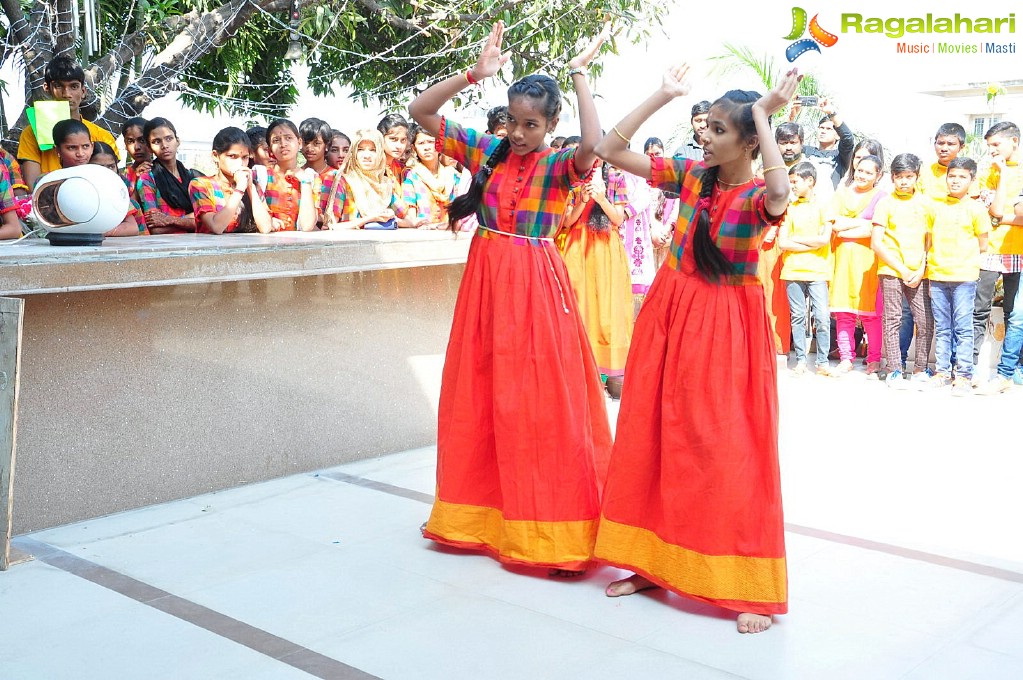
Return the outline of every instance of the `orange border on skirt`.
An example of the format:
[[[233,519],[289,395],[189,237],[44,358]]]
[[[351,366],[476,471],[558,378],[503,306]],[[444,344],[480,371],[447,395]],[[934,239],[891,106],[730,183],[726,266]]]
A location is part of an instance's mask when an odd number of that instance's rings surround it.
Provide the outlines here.
[[[773,613],[785,612],[787,597],[787,571],[785,558],[754,557],[731,555],[707,555],[665,542],[650,530],[617,523],[602,517],[597,554],[598,559],[626,568],[633,568],[657,583],[684,596],[690,596],[732,609],[739,603],[755,603],[780,606],[769,606]]]
[[[501,561],[526,565],[579,570],[587,568],[593,561],[592,551],[598,524],[597,520],[558,521],[506,520],[499,509],[487,507],[450,503],[436,500],[424,534],[428,538],[455,547],[493,552]]]

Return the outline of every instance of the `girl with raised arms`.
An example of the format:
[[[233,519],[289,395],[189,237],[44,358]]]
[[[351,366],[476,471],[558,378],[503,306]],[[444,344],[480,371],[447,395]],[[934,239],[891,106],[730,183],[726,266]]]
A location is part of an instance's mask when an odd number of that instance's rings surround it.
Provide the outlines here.
[[[502,138],[468,129],[439,115],[438,110],[462,90],[497,74],[510,56],[501,50],[505,27],[498,21],[472,69],[431,86],[411,104],[410,114],[429,135],[436,137],[439,151],[466,165],[474,175],[470,190],[450,205],[450,227],[474,212],[479,218],[456,303],[443,372],[439,409],[437,495],[423,536],[448,545],[487,552],[503,562],[548,569],[555,576],[577,575],[592,563],[601,489],[612,443],[600,378],[564,264],[551,240],[563,217],[570,187],[581,184],[596,162],[594,147],[600,137],[600,127],[584,70],[608,35],[608,28],[567,64],[577,96],[582,139],[577,149],[552,152],[544,140],[557,126],[562,96],[553,78],[529,74],[508,88],[507,136]]]
[[[657,586],[737,612],[739,632],[756,634],[770,626],[772,615],[787,612],[787,580],[778,457],[778,421],[775,348],[765,306],[765,295],[756,275],[760,243],[766,228],[779,222],[786,212],[791,187],[768,118],[791,100],[800,78],[794,68],[767,95],[735,90],[727,92],[710,107],[708,128],[703,134],[704,161],[652,157],[629,150],[626,145],[644,121],[675,98],[690,93],[687,64],[668,70],[659,89],[611,130],[596,147],[598,155],[613,165],[650,181],[655,187],[680,194],[679,218],[668,257],[654,279],[635,326],[595,552],[598,559],[635,572],[634,576],[609,584],[605,594],[614,598]],[[751,165],[759,153],[763,154],[764,180],[755,179]]]

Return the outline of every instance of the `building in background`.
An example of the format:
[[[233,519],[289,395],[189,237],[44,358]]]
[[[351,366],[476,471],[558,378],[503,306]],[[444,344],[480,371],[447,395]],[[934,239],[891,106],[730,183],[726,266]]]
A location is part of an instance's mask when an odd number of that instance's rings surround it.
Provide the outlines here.
[[[951,84],[920,93],[938,98],[935,107],[928,115],[940,118],[942,122],[958,122],[967,130],[967,143],[971,157],[978,159],[986,155],[986,148],[983,141],[985,132],[994,124],[1004,120],[1009,120],[1022,125],[1020,114],[1023,110],[1023,78],[999,82],[972,82]]]

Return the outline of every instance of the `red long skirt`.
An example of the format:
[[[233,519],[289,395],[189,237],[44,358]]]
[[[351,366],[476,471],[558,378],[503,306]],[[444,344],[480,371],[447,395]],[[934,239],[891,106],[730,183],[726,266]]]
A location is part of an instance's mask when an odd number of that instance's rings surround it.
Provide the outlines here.
[[[778,614],[787,612],[787,582],[778,455],[778,422],[775,345],[766,314],[764,291],[759,285],[735,286],[710,284],[690,268],[689,272],[660,268],[635,325],[596,549],[597,559],[631,570],[680,595],[741,612]]]
[[[437,496],[425,532],[427,538],[453,546],[490,552],[503,562],[564,569],[585,569],[592,559],[600,508],[600,497],[611,449],[611,438],[601,382],[562,259],[552,243],[479,232],[471,247],[456,304],[443,373],[439,410]]]

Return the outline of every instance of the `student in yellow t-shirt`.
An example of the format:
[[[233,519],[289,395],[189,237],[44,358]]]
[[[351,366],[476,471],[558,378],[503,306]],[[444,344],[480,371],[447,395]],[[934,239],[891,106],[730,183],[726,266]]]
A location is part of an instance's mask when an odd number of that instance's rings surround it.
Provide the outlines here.
[[[930,198],[940,199],[948,196],[946,177],[948,164],[962,151],[966,141],[966,132],[962,125],[955,123],[945,123],[940,126],[935,134],[934,145],[936,160],[933,164],[921,168],[917,189]],[[968,195],[972,197],[979,197],[980,189],[979,183],[975,181],[970,186]]]
[[[1015,198],[1023,188],[1023,151],[1020,147],[1020,129],[1010,121],[1002,121],[989,128],[984,137],[993,163],[980,181],[981,197],[988,206],[991,227],[987,252],[981,261],[973,319],[974,339],[974,363],[976,363],[985,334],[998,277],[1002,277],[1004,290],[1003,307],[1007,319],[1011,314],[1023,264],[1023,219],[1015,217],[1014,206]]]
[[[904,300],[909,304],[916,333],[914,372],[919,380],[927,381],[926,369],[931,346],[933,321],[930,305],[926,269],[925,247],[926,235],[934,220],[933,201],[916,190],[922,162],[915,154],[903,153],[893,158],[890,170],[895,191],[879,201],[873,216],[871,246],[878,258],[878,278],[882,293],[883,307],[882,322],[888,386],[898,389],[907,387],[900,344]]]
[[[947,175],[949,191],[946,199],[934,201],[935,217],[928,235],[927,277],[930,281],[930,296],[935,325],[935,348],[937,372],[930,382],[933,387],[942,387],[952,382],[954,396],[970,395],[974,360],[973,344],[974,336],[971,327],[977,290],[981,254],[988,248],[989,216],[981,203],[967,196],[970,184],[976,176],[977,166],[972,159],[959,157],[950,162]],[[951,380],[951,357],[954,333],[957,362],[955,380]]]
[[[793,198],[778,235],[778,246],[784,252],[780,278],[786,284],[796,362],[793,372],[800,375],[806,372],[806,320],[808,295],[813,316],[817,349],[815,365],[817,375],[831,375],[828,357],[830,342],[830,318],[828,304],[828,282],[832,275],[831,248],[831,225],[826,219],[823,207],[813,198],[817,175],[815,167],[810,162],[800,162],[788,169]]]
[[[55,100],[65,100],[69,103],[71,119],[82,121],[89,130],[92,142],[102,141],[116,149],[116,141],[109,132],[88,121],[82,119],[80,107],[86,93],[85,75],[81,66],[67,56],[57,56],[48,63],[45,70],[43,89]],[[33,188],[41,175],[61,168],[60,158],[55,148],[40,150],[35,133],[31,126],[26,126],[20,136],[17,157],[21,163],[23,177],[28,187]]]

